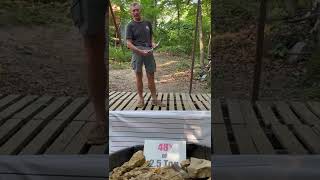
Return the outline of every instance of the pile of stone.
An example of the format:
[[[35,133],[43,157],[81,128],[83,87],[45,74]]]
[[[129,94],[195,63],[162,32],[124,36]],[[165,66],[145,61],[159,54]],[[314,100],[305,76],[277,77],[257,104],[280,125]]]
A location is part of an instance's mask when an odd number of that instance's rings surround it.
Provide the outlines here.
[[[190,157],[192,158],[180,162],[180,166],[175,165],[162,167],[150,167],[148,161],[146,161],[142,151],[137,151],[131,158],[128,162],[126,162],[120,167],[114,168],[110,176],[110,180],[198,180],[202,179],[207,180],[211,180],[211,161]]]

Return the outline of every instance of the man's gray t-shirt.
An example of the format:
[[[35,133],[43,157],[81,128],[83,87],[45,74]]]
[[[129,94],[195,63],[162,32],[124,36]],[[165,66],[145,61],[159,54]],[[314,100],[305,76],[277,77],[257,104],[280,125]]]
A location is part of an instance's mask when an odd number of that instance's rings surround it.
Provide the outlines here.
[[[152,37],[152,26],[150,22],[148,21],[142,21],[140,22],[132,21],[128,24],[127,28],[126,39],[131,39],[133,43],[133,45],[137,46],[152,47],[151,41]]]

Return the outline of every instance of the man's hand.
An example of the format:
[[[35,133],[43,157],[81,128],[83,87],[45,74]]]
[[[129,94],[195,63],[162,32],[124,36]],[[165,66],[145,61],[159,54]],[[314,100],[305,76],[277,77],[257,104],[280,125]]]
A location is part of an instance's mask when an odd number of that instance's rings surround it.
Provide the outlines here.
[[[148,50],[139,50],[139,54],[142,56],[146,56],[150,55],[152,51]]]

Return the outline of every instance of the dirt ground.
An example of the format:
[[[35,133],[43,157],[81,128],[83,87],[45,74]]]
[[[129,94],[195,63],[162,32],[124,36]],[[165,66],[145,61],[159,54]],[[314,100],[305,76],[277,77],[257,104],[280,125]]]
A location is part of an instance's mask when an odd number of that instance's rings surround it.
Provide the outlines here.
[[[83,96],[87,96],[86,67],[82,45],[82,40],[80,35],[76,29],[66,30],[65,29],[42,27],[18,27],[0,27],[0,94],[35,94],[42,95],[46,94],[56,96],[70,96],[74,97]],[[157,66],[156,83],[159,92],[188,92],[189,88],[189,84],[190,72],[179,72],[175,73],[174,64],[181,60],[177,57],[166,56],[162,55],[156,55]],[[109,73],[109,89],[112,91],[135,91],[135,83],[134,74],[130,68],[122,70],[113,70],[111,66]],[[209,92],[205,88],[205,83],[194,82],[193,87],[193,92]],[[147,80],[144,76],[144,86],[147,91]]]

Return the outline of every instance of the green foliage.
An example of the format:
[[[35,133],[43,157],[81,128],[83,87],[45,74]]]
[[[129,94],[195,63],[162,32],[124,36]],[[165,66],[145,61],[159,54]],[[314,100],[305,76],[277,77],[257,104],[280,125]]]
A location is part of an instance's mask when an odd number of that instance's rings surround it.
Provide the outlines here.
[[[109,57],[110,59],[115,61],[118,62],[129,62],[131,58],[131,53],[128,49],[124,47],[122,50],[122,48],[118,48],[110,46],[109,49]]]

